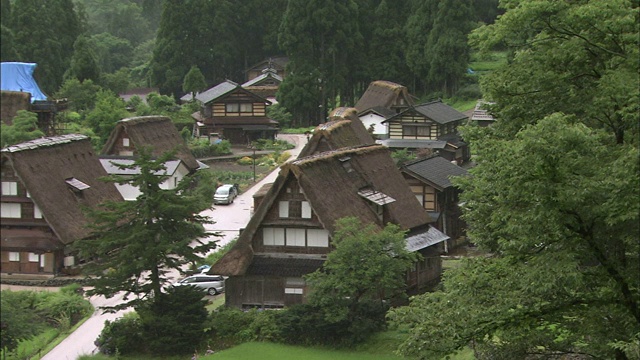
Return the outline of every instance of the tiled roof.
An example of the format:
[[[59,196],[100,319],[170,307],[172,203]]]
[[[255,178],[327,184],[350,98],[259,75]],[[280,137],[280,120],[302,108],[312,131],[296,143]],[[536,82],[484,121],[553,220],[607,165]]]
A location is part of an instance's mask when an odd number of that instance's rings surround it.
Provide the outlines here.
[[[436,101],[418,105],[414,107],[416,111],[430,119],[440,124],[444,124],[455,121],[460,120],[467,119],[466,115],[456,110],[452,107],[439,101]]]
[[[216,99],[226,94],[240,86],[238,84],[230,80],[226,80],[216,86],[196,95],[195,98],[203,103],[207,103]],[[187,94],[179,99],[183,101],[188,101],[192,100],[192,94]]]
[[[417,251],[444,241],[448,240],[450,237],[443,233],[439,230],[435,228],[430,226],[427,231],[425,231],[408,236],[406,240],[406,249],[411,252]]]
[[[402,167],[402,171],[406,170],[434,184],[443,189],[453,186],[449,179],[453,176],[463,176],[468,175],[468,172],[464,169],[439,156],[435,156],[430,158],[420,159],[406,164]]]
[[[41,138],[25,142],[19,144],[6,147],[1,150],[3,152],[11,152],[11,153],[20,151],[33,149],[40,148],[62,144],[68,143],[79,140],[87,139],[88,137],[84,135],[76,134],[68,134],[66,135],[57,136],[51,137]]]
[[[405,148],[416,149],[423,148],[440,149],[444,149],[448,141],[440,140],[421,140],[413,139],[415,140],[407,139],[385,139],[383,140],[377,140],[376,143],[383,145],[390,148]]]

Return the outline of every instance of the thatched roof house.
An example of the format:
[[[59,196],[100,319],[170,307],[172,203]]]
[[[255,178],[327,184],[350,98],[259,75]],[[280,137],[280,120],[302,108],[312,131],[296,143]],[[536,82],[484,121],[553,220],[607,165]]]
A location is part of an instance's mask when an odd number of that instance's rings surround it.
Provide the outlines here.
[[[430,219],[417,201],[391,159],[388,149],[379,144],[341,149],[317,154],[296,160],[282,166],[278,177],[266,194],[234,247],[215,264],[208,273],[228,275],[226,294],[228,305],[241,307],[252,306],[270,306],[279,307],[302,301],[302,298],[291,298],[284,294],[302,294],[302,290],[290,290],[292,278],[301,278],[296,283],[303,288],[302,276],[320,267],[326,256],[332,249],[329,239],[336,229],[335,224],[338,219],[346,217],[356,217],[364,224],[374,224],[380,228],[391,222],[409,231],[407,247],[413,251],[423,251],[446,240],[446,236],[429,225]],[[264,288],[257,288],[256,281],[264,281]],[[436,273],[430,280],[440,277],[436,268]]]
[[[72,134],[38,139],[7,147],[2,150],[3,214],[1,231],[2,267],[3,272],[57,273],[62,266],[65,246],[89,236],[88,221],[83,211],[83,207],[94,208],[106,201],[121,201],[122,198],[113,183],[101,181],[99,178],[107,176],[91,146],[90,139],[83,135]],[[32,260],[27,261],[27,253],[36,254],[42,257],[41,266],[30,267]],[[5,262],[5,252],[18,253],[15,261]]]
[[[314,130],[312,135],[307,143],[298,156],[300,158],[312,155],[319,152],[323,152],[348,147],[373,144],[374,140],[357,116],[356,109],[352,108],[341,107],[334,110],[330,113],[328,122],[318,125]]]
[[[383,107],[388,109],[403,108],[414,104],[413,98],[410,96],[406,87],[402,85],[393,82],[382,80],[372,81],[355,106],[359,113],[375,107]]]
[[[170,118],[163,116],[141,116],[128,118],[119,121],[102,149],[101,154],[106,155],[129,156],[135,156],[137,149],[148,146],[152,148],[152,155],[159,156],[167,152],[177,149],[176,157],[184,162],[191,173],[201,167],[191,152],[187,147]]]
[[[10,91],[6,91],[2,90],[4,91],[0,91],[0,118],[4,124],[8,125],[12,125],[12,120],[17,114],[18,110],[30,110],[31,102],[30,100],[31,98],[30,94],[26,92]]]

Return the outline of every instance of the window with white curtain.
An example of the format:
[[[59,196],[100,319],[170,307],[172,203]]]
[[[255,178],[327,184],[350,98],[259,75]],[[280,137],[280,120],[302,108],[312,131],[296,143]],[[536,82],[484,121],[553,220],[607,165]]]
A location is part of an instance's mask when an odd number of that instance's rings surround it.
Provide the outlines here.
[[[5,218],[21,218],[21,204],[17,203],[1,203],[0,206],[0,217]]]
[[[307,229],[307,243],[309,247],[329,247],[329,235],[327,230],[321,229]]]
[[[42,219],[43,217],[40,208],[34,203],[34,218],[37,219]]]
[[[304,247],[306,244],[306,238],[305,229],[293,228],[286,228],[286,246],[297,246]]]
[[[1,191],[2,191],[2,195],[9,196],[15,196],[18,194],[17,191],[17,182],[11,182],[3,181]]]
[[[301,205],[302,207],[302,213],[301,211],[302,216],[300,217],[309,219],[312,217],[312,213],[310,205],[308,201],[302,201]]]
[[[263,228],[263,244],[269,246],[283,246],[285,243],[285,233],[283,228]]]
[[[9,261],[16,262],[20,261],[20,253],[18,252],[9,252]]]
[[[288,218],[289,216],[289,202],[287,201],[280,201],[279,204],[279,217],[284,218]]]
[[[29,257],[29,262],[39,262],[39,255],[35,253],[30,252],[28,255]]]

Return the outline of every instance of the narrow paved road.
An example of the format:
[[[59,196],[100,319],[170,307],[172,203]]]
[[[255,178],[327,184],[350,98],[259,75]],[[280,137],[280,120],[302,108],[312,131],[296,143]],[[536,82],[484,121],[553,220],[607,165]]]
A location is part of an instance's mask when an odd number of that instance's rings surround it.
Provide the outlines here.
[[[99,296],[95,296],[89,299],[96,309],[95,314],[55,348],[43,357],[42,360],[76,360],[79,356],[97,352],[94,342],[100,334],[106,320],[112,321],[120,317],[130,309],[111,314],[103,314],[99,307],[104,306],[112,306],[122,301],[122,296],[117,296],[109,299]],[[236,238],[239,233],[240,229],[244,228],[248,222],[252,213],[253,196],[263,185],[274,181],[279,173],[278,168],[242,194],[230,205],[220,205],[205,211],[201,214],[209,217],[217,223],[206,226],[206,230],[219,232],[222,236],[209,238],[209,241],[217,240],[220,247]],[[308,140],[304,135],[282,134],[277,137],[296,145],[296,149],[288,150],[292,155],[291,159],[295,159]],[[178,276],[176,271],[174,277]]]

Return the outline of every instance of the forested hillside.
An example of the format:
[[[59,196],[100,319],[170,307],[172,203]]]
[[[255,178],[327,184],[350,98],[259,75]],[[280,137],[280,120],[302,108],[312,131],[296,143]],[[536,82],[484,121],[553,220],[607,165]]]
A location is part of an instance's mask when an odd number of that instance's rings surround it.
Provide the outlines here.
[[[397,82],[409,87],[411,92],[421,98],[451,97],[460,89],[478,82],[467,74],[470,52],[466,39],[469,32],[483,23],[492,23],[498,14],[497,0],[393,0],[272,0],[165,1],[159,0],[2,0],[2,36],[1,61],[37,62],[36,78],[46,94],[67,96],[71,81],[76,80],[89,89],[87,82],[118,94],[132,88],[149,87],[158,88],[161,94],[178,98],[184,94],[183,85],[187,73],[194,66],[200,70],[209,88],[227,79],[240,83],[245,81],[244,71],[252,65],[269,57],[284,56],[289,58],[288,75],[279,92],[280,103],[293,115],[295,125],[313,125],[336,106],[353,105],[371,81],[381,79]]]

